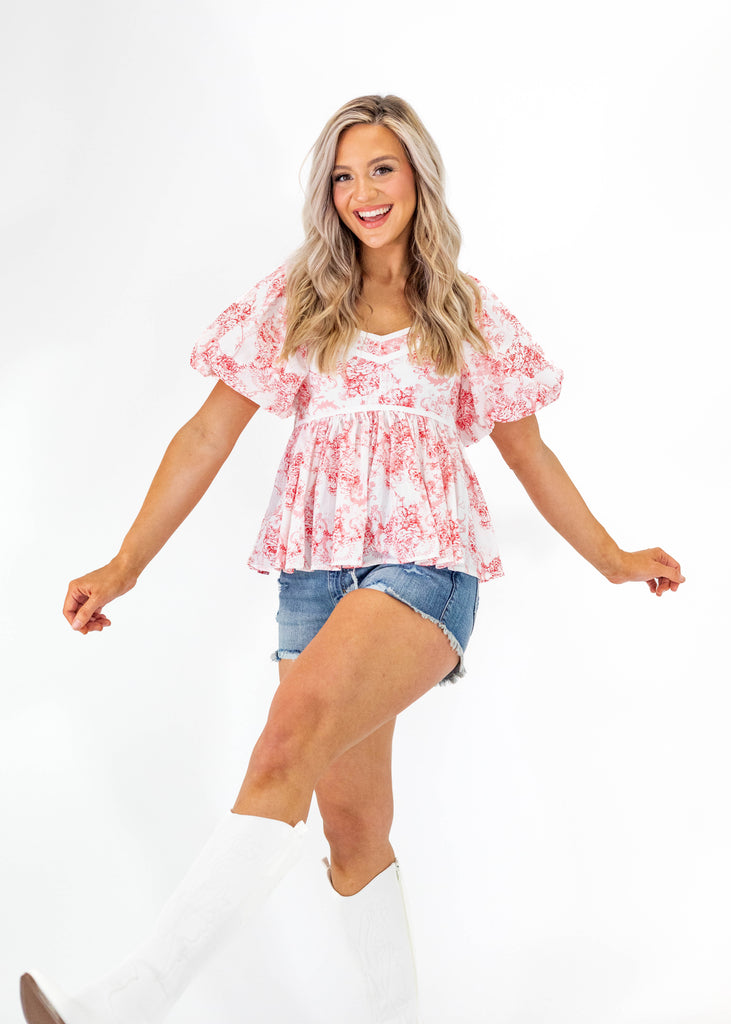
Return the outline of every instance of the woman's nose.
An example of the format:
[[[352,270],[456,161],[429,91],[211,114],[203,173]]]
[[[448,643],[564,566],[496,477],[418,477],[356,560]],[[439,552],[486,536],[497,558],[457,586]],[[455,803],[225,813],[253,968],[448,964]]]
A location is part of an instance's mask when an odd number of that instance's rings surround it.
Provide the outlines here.
[[[366,202],[370,200],[377,190],[373,181],[367,177],[356,182],[355,195],[356,201],[361,202]]]

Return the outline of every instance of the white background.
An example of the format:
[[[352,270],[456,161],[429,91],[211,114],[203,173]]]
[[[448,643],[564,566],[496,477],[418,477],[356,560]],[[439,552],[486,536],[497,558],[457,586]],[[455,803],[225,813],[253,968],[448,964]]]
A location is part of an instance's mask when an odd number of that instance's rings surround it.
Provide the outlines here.
[[[459,686],[437,689],[401,717],[396,744],[397,822],[392,836],[407,879],[421,969],[424,1024],[715,1024],[731,1019],[731,860],[727,561],[728,443],[723,408],[728,396],[729,8],[725,2],[523,2],[350,4],[36,1],[7,14],[2,47],[3,144],[2,473],[2,728],[0,1018],[18,1021],[17,975],[34,965],[71,989],[108,968],[137,941],[236,792],[275,685],[275,581],[245,568],[289,426],[261,411],[205,499],[130,594],[109,609],[113,628],[84,638],[72,632],[59,613],[68,580],[110,559],[135,513],[168,439],[204,400],[210,385],[186,365],[194,339],[221,309],[286,257],[300,240],[300,165],[326,118],[343,102],[365,92],[396,92],[413,103],[440,145],[449,173],[449,201],[464,231],[463,265],[495,290],[566,373],[563,398],[541,416],[542,430],[601,520],[625,548],[662,545],[680,560],[689,581],[659,601],[642,585],[611,587],[541,521],[488,440],[470,451],[499,529],[507,577],[483,586],[480,618]],[[314,811],[305,861],[278,891],[254,938],[242,938],[197,981],[169,1019],[175,1022],[364,1023],[353,966],[344,958],[319,860],[325,848]]]

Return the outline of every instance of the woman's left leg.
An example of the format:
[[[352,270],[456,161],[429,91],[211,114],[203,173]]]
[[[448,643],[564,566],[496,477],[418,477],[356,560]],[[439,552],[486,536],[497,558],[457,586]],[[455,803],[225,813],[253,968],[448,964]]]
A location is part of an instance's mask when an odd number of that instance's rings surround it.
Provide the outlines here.
[[[390,721],[342,755],[318,782],[316,794],[331,854],[328,875],[328,885],[338,909],[342,927],[361,969],[373,1024],[419,1024],[416,968],[399,865],[389,839],[393,815],[391,768],[392,743],[395,721]]]

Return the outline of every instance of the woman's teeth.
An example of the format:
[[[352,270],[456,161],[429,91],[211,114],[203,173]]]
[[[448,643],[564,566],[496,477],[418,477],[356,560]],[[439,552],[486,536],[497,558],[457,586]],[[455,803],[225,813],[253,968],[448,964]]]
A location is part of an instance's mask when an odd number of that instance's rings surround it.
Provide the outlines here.
[[[368,211],[356,211],[356,215],[362,220],[368,220],[383,216],[384,215],[389,212],[392,207],[391,204],[377,209]]]

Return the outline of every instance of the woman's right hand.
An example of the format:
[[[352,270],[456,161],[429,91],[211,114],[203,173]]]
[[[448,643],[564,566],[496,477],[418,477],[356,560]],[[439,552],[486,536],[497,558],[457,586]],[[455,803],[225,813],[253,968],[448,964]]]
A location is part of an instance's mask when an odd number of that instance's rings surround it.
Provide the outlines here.
[[[105,566],[72,581],[69,585],[63,608],[63,614],[73,629],[85,635],[89,632],[100,631],[111,624],[110,619],[102,612],[105,604],[131,590],[137,582],[137,576],[124,567],[116,558]]]

